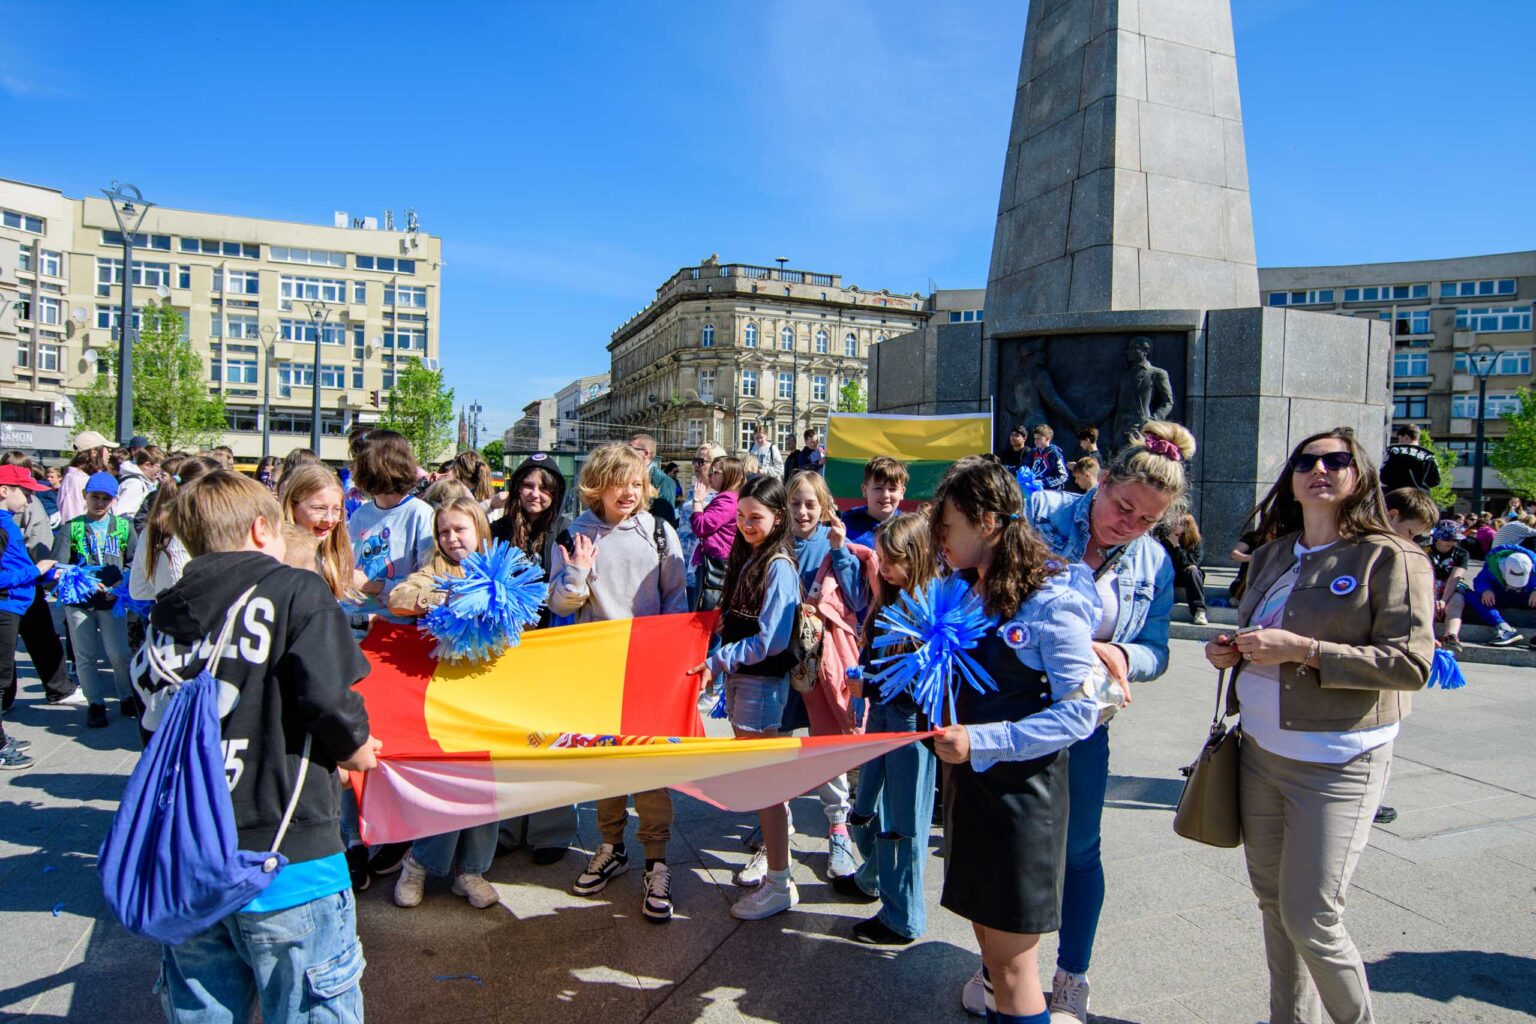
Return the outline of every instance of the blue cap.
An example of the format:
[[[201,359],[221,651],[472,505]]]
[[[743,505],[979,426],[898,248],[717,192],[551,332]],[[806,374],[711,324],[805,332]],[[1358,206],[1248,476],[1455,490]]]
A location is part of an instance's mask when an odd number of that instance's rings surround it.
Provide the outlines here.
[[[118,483],[116,479],[111,473],[103,471],[92,474],[85,485],[84,492],[89,493],[93,492],[103,493],[115,498],[119,492]]]

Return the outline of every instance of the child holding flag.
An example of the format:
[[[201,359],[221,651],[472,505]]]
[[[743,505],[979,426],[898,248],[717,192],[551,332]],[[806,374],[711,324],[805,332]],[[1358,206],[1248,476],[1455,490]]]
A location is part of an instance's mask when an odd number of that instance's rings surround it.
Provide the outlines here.
[[[403,908],[417,907],[422,901],[427,874],[443,877],[453,875],[452,893],[466,897],[471,906],[481,910],[498,904],[500,894],[483,876],[490,866],[497,847],[498,822],[493,822],[416,840],[404,862],[394,890],[394,903]],[[388,607],[393,614],[405,618],[419,617],[446,600],[447,594],[437,586],[438,577],[464,577],[461,561],[487,543],[492,531],[479,501],[469,495],[452,499],[437,509],[434,519],[436,553],[430,562],[391,589]]]
[[[686,577],[680,543],[674,529],[645,510],[652,497],[646,457],[627,445],[615,443],[598,447],[584,466],[577,487],[585,510],[570,527],[570,548],[556,546],[552,560],[549,609],[556,616],[574,615],[578,623],[687,611]],[[639,820],[638,837],[645,848],[646,868],[642,912],[646,919],[660,924],[670,920],[674,912],[666,854],[673,817],[672,799],[664,788],[633,795]],[[620,796],[597,800],[598,825],[603,841],[572,888],[577,895],[590,896],[602,892],[611,879],[629,868],[624,836],[628,818],[628,797]]]
[[[909,473],[906,465],[897,459],[884,455],[871,458],[865,466],[860,490],[865,500],[865,505],[849,509],[842,517],[846,525],[848,539],[854,543],[873,548],[875,529],[898,511],[909,481]]]

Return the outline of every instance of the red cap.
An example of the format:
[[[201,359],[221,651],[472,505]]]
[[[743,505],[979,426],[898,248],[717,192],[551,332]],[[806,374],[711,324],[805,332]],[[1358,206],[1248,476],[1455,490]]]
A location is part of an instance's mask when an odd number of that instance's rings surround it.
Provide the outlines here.
[[[34,491],[41,491],[50,489],[45,485],[38,483],[33,477],[30,472],[20,465],[0,465],[0,485],[15,486]]]

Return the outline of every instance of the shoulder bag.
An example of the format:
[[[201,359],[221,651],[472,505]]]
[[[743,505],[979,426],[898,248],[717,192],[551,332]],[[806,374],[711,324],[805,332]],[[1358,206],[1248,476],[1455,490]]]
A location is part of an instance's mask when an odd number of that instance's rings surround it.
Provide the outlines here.
[[[1185,782],[1174,816],[1173,829],[1180,836],[1211,846],[1230,848],[1240,846],[1242,842],[1238,787],[1240,730],[1228,727],[1224,722],[1228,671],[1218,672],[1216,706],[1208,736],[1193,763],[1181,769]]]

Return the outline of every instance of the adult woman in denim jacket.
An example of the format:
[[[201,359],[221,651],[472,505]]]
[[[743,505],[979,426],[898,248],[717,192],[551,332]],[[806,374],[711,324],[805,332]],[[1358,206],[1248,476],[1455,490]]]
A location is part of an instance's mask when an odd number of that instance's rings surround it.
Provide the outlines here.
[[[1113,679],[1121,682],[1129,702],[1131,683],[1155,679],[1167,669],[1169,621],[1174,600],[1174,570],[1164,548],[1148,533],[1184,500],[1188,487],[1183,464],[1195,453],[1195,439],[1185,427],[1172,422],[1150,421],[1105,466],[1097,487],[1082,495],[1042,491],[1030,496],[1028,508],[1032,523],[1055,552],[1094,571],[1104,614],[1093,645]],[[1106,890],[1100,853],[1100,827],[1108,776],[1109,738],[1107,723],[1069,748],[1068,770],[1070,793],[1066,860],[1057,965],[1050,1004],[1052,1013],[1087,1022],[1089,963]],[[967,986],[963,1002],[969,1011],[981,1015],[986,985],[978,973]]]

